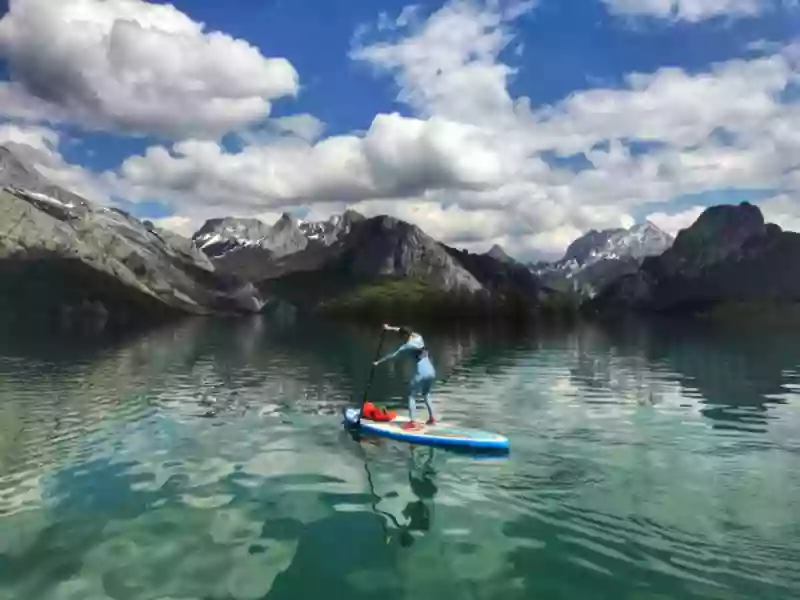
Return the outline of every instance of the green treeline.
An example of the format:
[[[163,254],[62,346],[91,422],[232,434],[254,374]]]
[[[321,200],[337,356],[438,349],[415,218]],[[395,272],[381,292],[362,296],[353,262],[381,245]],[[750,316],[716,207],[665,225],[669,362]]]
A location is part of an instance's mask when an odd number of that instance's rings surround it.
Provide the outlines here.
[[[495,319],[524,321],[542,319],[571,319],[577,315],[579,307],[578,300],[562,294],[557,294],[538,299],[514,292],[493,294],[483,290],[476,293],[464,292],[446,292],[435,289],[418,280],[406,279],[387,279],[360,285],[333,298],[320,302],[317,307],[318,312],[331,316],[381,321],[389,319],[420,319],[491,320]]]

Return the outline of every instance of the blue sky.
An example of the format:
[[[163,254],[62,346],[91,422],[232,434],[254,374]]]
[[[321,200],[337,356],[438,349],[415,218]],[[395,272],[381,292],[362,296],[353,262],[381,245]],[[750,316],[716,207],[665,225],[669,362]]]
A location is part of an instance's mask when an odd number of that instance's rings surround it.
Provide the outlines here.
[[[577,90],[591,88],[599,84],[617,87],[628,72],[650,72],[664,66],[678,66],[690,72],[703,70],[713,62],[751,55],[747,44],[763,40],[784,41],[800,33],[800,19],[795,11],[778,10],[762,18],[727,21],[717,19],[689,25],[654,19],[631,27],[608,14],[600,0],[561,0],[541,3],[538,9],[520,20],[516,31],[525,51],[521,57],[514,56],[512,47],[503,56],[520,70],[510,88],[513,95],[527,95],[536,104],[552,104]],[[404,1],[354,2],[350,0],[224,0],[185,0],[170,3],[196,20],[259,46],[265,56],[283,56],[289,58],[303,77],[303,91],[296,100],[278,103],[273,114],[278,116],[307,111],[327,123],[329,132],[333,134],[368,128],[376,113],[407,109],[395,101],[395,84],[389,77],[375,77],[369,69],[347,58],[353,35],[358,25],[376,23],[381,12],[397,14],[409,3]],[[134,143],[127,139],[103,135],[90,138],[92,143],[76,149],[79,158],[94,167],[108,168],[121,161],[134,149],[139,151],[147,142]],[[426,14],[436,11],[444,2],[417,2]],[[85,155],[86,148],[103,148],[96,158]]]
[[[790,0],[523,0],[418,2],[413,10],[403,1],[289,0],[182,0],[170,4],[128,0],[63,0],[57,9],[44,0],[12,0],[0,24],[1,142],[30,144],[44,173],[100,201],[120,203],[135,214],[188,234],[206,218],[225,214],[258,215],[268,221],[287,209],[320,218],[349,206],[370,214],[385,212],[413,221],[439,239],[480,250],[498,241],[517,255],[553,257],[585,229],[625,225],[646,217],[672,231],[689,224],[705,205],[745,200],[760,203],[767,217],[790,229],[800,225],[800,140],[790,134],[798,124],[800,6]],[[50,50],[34,40],[52,39]]]

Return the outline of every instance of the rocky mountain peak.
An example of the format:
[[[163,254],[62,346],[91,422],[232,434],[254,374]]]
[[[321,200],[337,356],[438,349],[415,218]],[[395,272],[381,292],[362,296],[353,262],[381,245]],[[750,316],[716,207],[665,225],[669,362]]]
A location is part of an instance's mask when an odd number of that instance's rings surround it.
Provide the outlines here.
[[[652,310],[702,312],[719,305],[762,300],[795,302],[800,295],[798,280],[790,276],[800,263],[800,234],[784,232],[776,225],[766,224],[760,209],[747,202],[736,205],[720,205],[707,208],[691,226],[681,231],[670,248],[661,255],[647,259],[638,271],[621,279],[597,298],[592,307],[602,310],[615,310],[633,307]]]
[[[255,218],[229,217],[210,219],[194,234],[193,240],[209,257],[218,258],[229,252],[244,248],[268,253],[269,257],[279,257],[303,250],[311,243],[321,244],[325,246],[331,245],[348,233],[354,224],[366,220],[360,213],[349,209],[341,215],[335,215],[324,221],[304,221],[285,211],[274,224],[270,226]]]
[[[273,226],[273,230],[279,231],[284,230],[290,228],[297,228],[299,223],[297,218],[290,213],[284,212],[276,222]]]
[[[322,221],[316,221],[300,222],[299,227],[309,240],[327,245],[333,244],[349,233],[354,224],[365,220],[364,216],[353,210],[349,209],[344,211],[341,215],[333,215],[328,220]]]
[[[224,233],[246,237],[259,237],[264,235],[268,232],[269,227],[259,219],[255,218],[224,217],[208,219],[200,229],[194,234],[193,239],[198,239],[207,234]]]
[[[645,222],[635,224],[627,230],[631,233],[654,233],[652,234],[666,233],[655,224],[648,220],[643,221]]]
[[[584,264],[590,257],[593,251],[596,252],[601,249],[615,236],[623,234],[627,230],[620,228],[599,231],[593,229],[588,232],[571,243],[566,250],[563,260],[568,261],[572,260],[576,262],[580,265]]]
[[[743,202],[738,205],[724,205],[710,207],[703,212],[692,226],[681,231],[675,240],[674,251],[678,254],[692,254],[698,247],[709,245],[720,246],[723,252],[740,247],[747,240],[755,236],[763,236],[766,231],[766,224],[762,213],[759,208],[747,202]]]
[[[342,215],[342,221],[352,223],[362,221],[366,219],[362,214],[352,209],[346,209]]]
[[[753,240],[767,236],[769,228],[759,208],[746,201],[736,205],[720,205],[707,208],[690,227],[680,232],[670,250],[663,257],[662,266],[672,272],[682,269],[699,269],[722,261],[741,252],[743,247]]]
[[[644,223],[636,224],[627,229],[621,228],[614,228],[600,231],[592,230],[571,244],[562,260],[567,261],[571,259],[582,265],[606,259],[632,258],[640,260],[646,257],[661,254],[674,243],[673,237],[651,222],[645,221]]]
[[[85,202],[83,198],[54,184],[43,176],[39,172],[28,159],[30,155],[34,154],[35,150],[23,144],[9,143],[0,147],[0,188],[6,187],[33,193],[38,193],[65,204],[71,204],[75,206],[81,205]]]
[[[647,257],[660,255],[672,246],[674,241],[673,237],[648,220],[628,228],[613,228],[599,231],[591,230],[573,242],[567,249],[563,258],[555,263],[533,265],[531,270],[547,284],[559,288],[568,288],[591,295],[615,279],[627,273],[635,272]]]
[[[0,145],[0,172],[3,178],[10,178],[16,174],[16,177],[22,176],[29,177],[33,177],[35,173],[19,158],[9,146]]]
[[[508,255],[502,246],[498,244],[494,244],[486,254],[492,258],[498,261],[505,263],[510,263],[517,262],[509,255]]]
[[[0,302],[6,311],[32,312],[44,320],[51,316],[64,324],[89,319],[98,323],[128,324],[141,319],[146,320],[184,313],[203,314],[218,312],[259,312],[264,305],[254,286],[217,274],[213,264],[189,240],[146,224],[121,210],[98,205],[53,185],[36,170],[26,171],[28,187],[21,187],[17,172],[0,192],[0,269],[4,274],[0,281]],[[60,190],[61,199],[39,190]]]
[[[365,279],[380,277],[405,277],[423,281],[438,289],[451,291],[462,290],[473,292],[483,289],[481,283],[448,253],[445,248],[415,225],[388,215],[382,215],[359,221],[345,239],[346,248],[340,262],[352,276]]]

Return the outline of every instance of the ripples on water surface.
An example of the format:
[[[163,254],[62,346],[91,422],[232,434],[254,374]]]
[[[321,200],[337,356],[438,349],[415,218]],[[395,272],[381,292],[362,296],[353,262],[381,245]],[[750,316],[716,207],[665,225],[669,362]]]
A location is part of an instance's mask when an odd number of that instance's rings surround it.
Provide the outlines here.
[[[443,379],[435,389],[435,402],[446,420],[501,431],[510,437],[513,452],[506,458],[479,459],[391,442],[354,441],[339,427],[339,411],[360,396],[377,337],[373,331],[330,325],[285,326],[262,321],[197,321],[113,342],[23,338],[10,334],[0,339],[0,597],[24,600],[177,599],[446,598],[780,599],[800,597],[800,418],[800,342],[795,334],[746,336],[641,324],[605,329],[595,326],[511,336],[495,331],[428,332],[426,337]],[[401,402],[403,369],[391,364],[380,369],[371,397]]]

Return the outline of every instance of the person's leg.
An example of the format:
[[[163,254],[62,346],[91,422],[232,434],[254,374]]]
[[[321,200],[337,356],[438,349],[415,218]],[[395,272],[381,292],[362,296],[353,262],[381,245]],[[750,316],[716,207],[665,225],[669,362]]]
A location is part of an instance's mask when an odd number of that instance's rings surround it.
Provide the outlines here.
[[[422,393],[424,402],[429,415],[428,424],[435,424],[436,421],[430,398],[430,391],[433,383],[434,377],[423,379],[421,393]]]
[[[410,421],[414,422],[414,417],[416,402],[416,396],[420,391],[420,381],[416,376],[409,382],[408,401],[408,407],[409,417]]]

